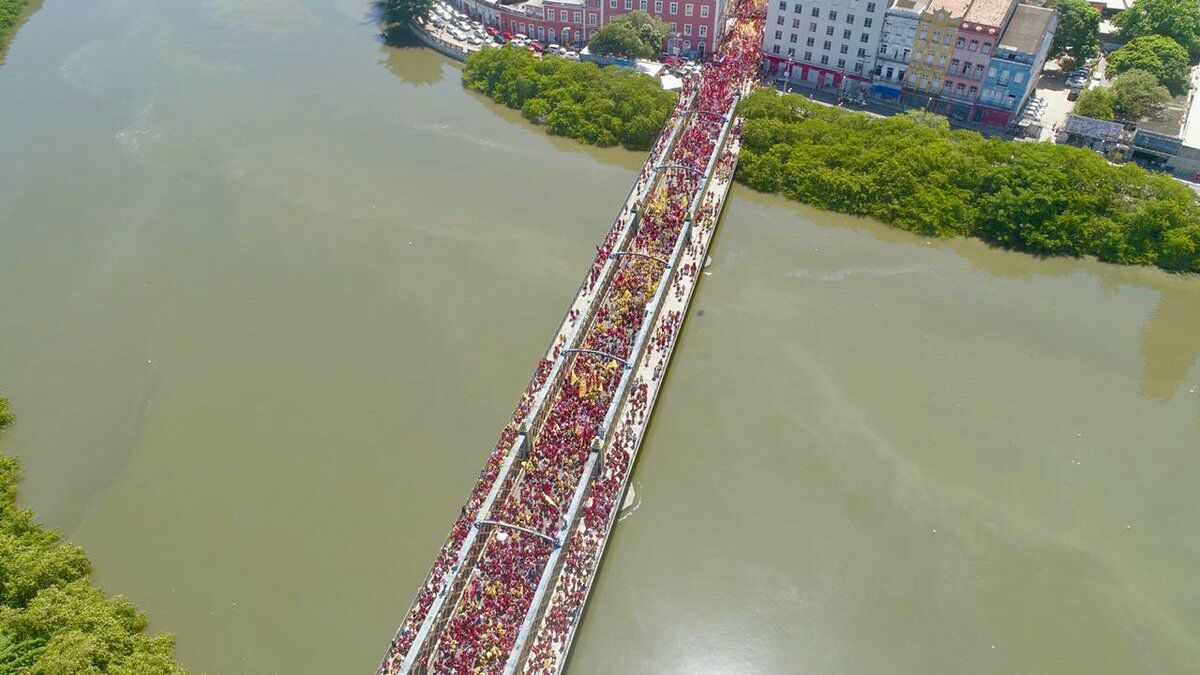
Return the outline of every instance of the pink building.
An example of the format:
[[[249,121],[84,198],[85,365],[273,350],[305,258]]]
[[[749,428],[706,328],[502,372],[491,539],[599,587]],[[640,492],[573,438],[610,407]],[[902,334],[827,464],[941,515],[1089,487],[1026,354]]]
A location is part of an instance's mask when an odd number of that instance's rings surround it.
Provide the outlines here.
[[[719,37],[721,15],[726,6],[726,0],[528,0],[505,4],[490,0],[450,0],[466,13],[512,34],[522,33],[545,43],[583,45],[601,27],[614,17],[635,10],[645,11],[670,26],[670,32],[663,46],[666,51],[694,57],[709,53],[714,49]]]
[[[975,110],[975,103],[978,99],[991,55],[999,43],[1003,30],[1017,5],[1016,0],[974,0],[962,20],[946,71],[939,99],[934,105],[934,110],[954,119],[967,120],[969,115],[973,117],[970,121],[992,123],[981,118],[986,111]]]

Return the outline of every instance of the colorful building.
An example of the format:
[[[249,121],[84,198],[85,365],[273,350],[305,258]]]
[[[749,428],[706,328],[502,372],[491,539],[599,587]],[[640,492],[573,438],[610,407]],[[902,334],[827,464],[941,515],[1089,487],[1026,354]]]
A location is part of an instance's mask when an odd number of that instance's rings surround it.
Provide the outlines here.
[[[938,101],[932,106],[933,110],[959,121],[982,122],[982,111],[975,107],[991,55],[1016,6],[1016,0],[973,0],[958,28]]]
[[[1058,16],[1055,10],[1019,4],[1009,21],[989,62],[977,106],[984,123],[1002,125],[1008,123],[1033,93],[1035,84],[1048,56],[1058,23]]]
[[[763,54],[770,72],[778,79],[820,88],[858,89],[868,87],[874,70],[880,35],[887,7],[887,0],[770,0],[764,36]]]
[[[504,3],[493,0],[448,0],[469,15],[509,33],[526,35],[544,42],[581,46],[612,18],[634,10],[644,11],[669,25],[670,32],[662,47],[666,51],[690,57],[700,57],[714,50],[720,35],[722,14],[727,4],[726,0],[532,0]]]
[[[930,0],[894,0],[886,11],[878,50],[873,80],[873,93],[878,96],[890,99],[899,99],[904,84],[918,26],[923,12]]]
[[[912,54],[908,67],[901,102],[906,105],[924,106],[940,94],[959,28],[972,0],[932,0],[921,14],[913,41]]]

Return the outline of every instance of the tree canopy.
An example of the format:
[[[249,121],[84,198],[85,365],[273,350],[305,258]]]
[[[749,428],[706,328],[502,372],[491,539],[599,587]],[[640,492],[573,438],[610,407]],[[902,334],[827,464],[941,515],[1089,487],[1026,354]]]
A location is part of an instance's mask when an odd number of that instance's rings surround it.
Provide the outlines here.
[[[637,149],[648,149],[654,142],[677,98],[675,93],[663,90],[657,79],[626,68],[598,66],[594,63],[571,61],[553,56],[534,57],[528,50],[509,48],[480,50],[468,57],[462,74],[464,86],[485,94],[494,100],[521,111],[528,120],[546,125],[548,132],[593,145],[610,146],[618,144]]]
[[[654,58],[660,52],[664,39],[669,31],[669,25],[656,19],[644,11],[633,11],[616,17],[594,34],[588,44],[591,53],[620,56],[631,59],[638,58]]]
[[[1109,67],[1113,72],[1121,73],[1133,70],[1143,70],[1153,75],[1174,95],[1179,95],[1186,92],[1190,85],[1189,80],[1190,70],[1189,59],[1187,50],[1171,38],[1158,35],[1149,35],[1134,39],[1111,54],[1108,59]]]
[[[1101,120],[1114,120],[1116,116],[1115,105],[1115,96],[1110,88],[1095,87],[1085,90],[1080,93],[1073,109],[1074,114]]]
[[[1102,14],[1085,0],[1056,0],[1052,6],[1059,12],[1059,21],[1050,52],[1050,57],[1070,56],[1078,61],[1090,58],[1099,53],[1099,26]]]
[[[434,0],[377,0],[376,5],[380,13],[381,20],[386,24],[398,24],[407,25],[412,23],[415,18],[427,16],[433,5]]]
[[[1109,262],[1154,265],[1171,270],[1200,272],[1200,206],[1190,189],[1166,175],[1151,173],[1133,164],[1114,166],[1092,151],[1060,145],[985,139],[976,133],[926,125],[902,115],[882,119],[814,103],[796,95],[779,96],[773,89],[759,89],[742,102],[738,112],[746,118],[737,179],[754,188],[835,211],[873,217],[903,229],[934,236],[972,235],[1004,247],[1045,255],[1092,255]]]
[[[17,459],[0,454],[0,673],[26,673],[30,675],[91,674],[110,673],[120,675],[182,675],[186,672],[173,659],[173,637],[164,634],[146,635],[147,619],[133,604],[120,596],[108,597],[89,580],[91,568],[86,555],[79,547],[62,541],[58,532],[44,529],[35,522],[32,512],[16,507],[16,490],[20,469]],[[0,400],[0,431],[13,422],[5,398]]]
[[[1193,59],[1200,57],[1200,0],[1136,0],[1130,8],[1118,14],[1113,20],[1119,29],[1119,35],[1123,40],[1130,41],[1140,37],[1155,35],[1170,38],[1185,48]]]
[[[28,9],[29,0],[0,0],[0,56],[4,53],[6,47],[18,22],[22,19]]]
[[[1171,97],[1169,91],[1157,81],[1154,75],[1140,70],[1132,70],[1119,75],[1111,85],[1114,112],[1122,119],[1135,123],[1145,117],[1155,115]]]

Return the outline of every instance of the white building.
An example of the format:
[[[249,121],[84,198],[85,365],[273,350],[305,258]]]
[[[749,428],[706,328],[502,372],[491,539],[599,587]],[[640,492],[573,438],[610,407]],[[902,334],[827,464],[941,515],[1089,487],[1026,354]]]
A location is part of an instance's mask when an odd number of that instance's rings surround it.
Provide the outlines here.
[[[921,14],[930,0],[893,0],[885,15],[874,71],[874,92],[878,95],[896,99],[900,97],[905,75],[912,51],[914,39]]]
[[[867,87],[874,69],[888,0],[770,0],[764,35],[763,54],[775,77],[822,88]]]

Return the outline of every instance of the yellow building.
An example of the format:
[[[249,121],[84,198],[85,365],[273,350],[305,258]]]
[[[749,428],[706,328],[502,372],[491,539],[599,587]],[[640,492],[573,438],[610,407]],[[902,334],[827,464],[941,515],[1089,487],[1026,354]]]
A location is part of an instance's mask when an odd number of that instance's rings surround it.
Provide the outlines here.
[[[964,17],[973,0],[932,0],[922,13],[914,37],[912,53],[904,86],[909,105],[920,104],[941,92],[943,81],[955,44],[955,39]]]

